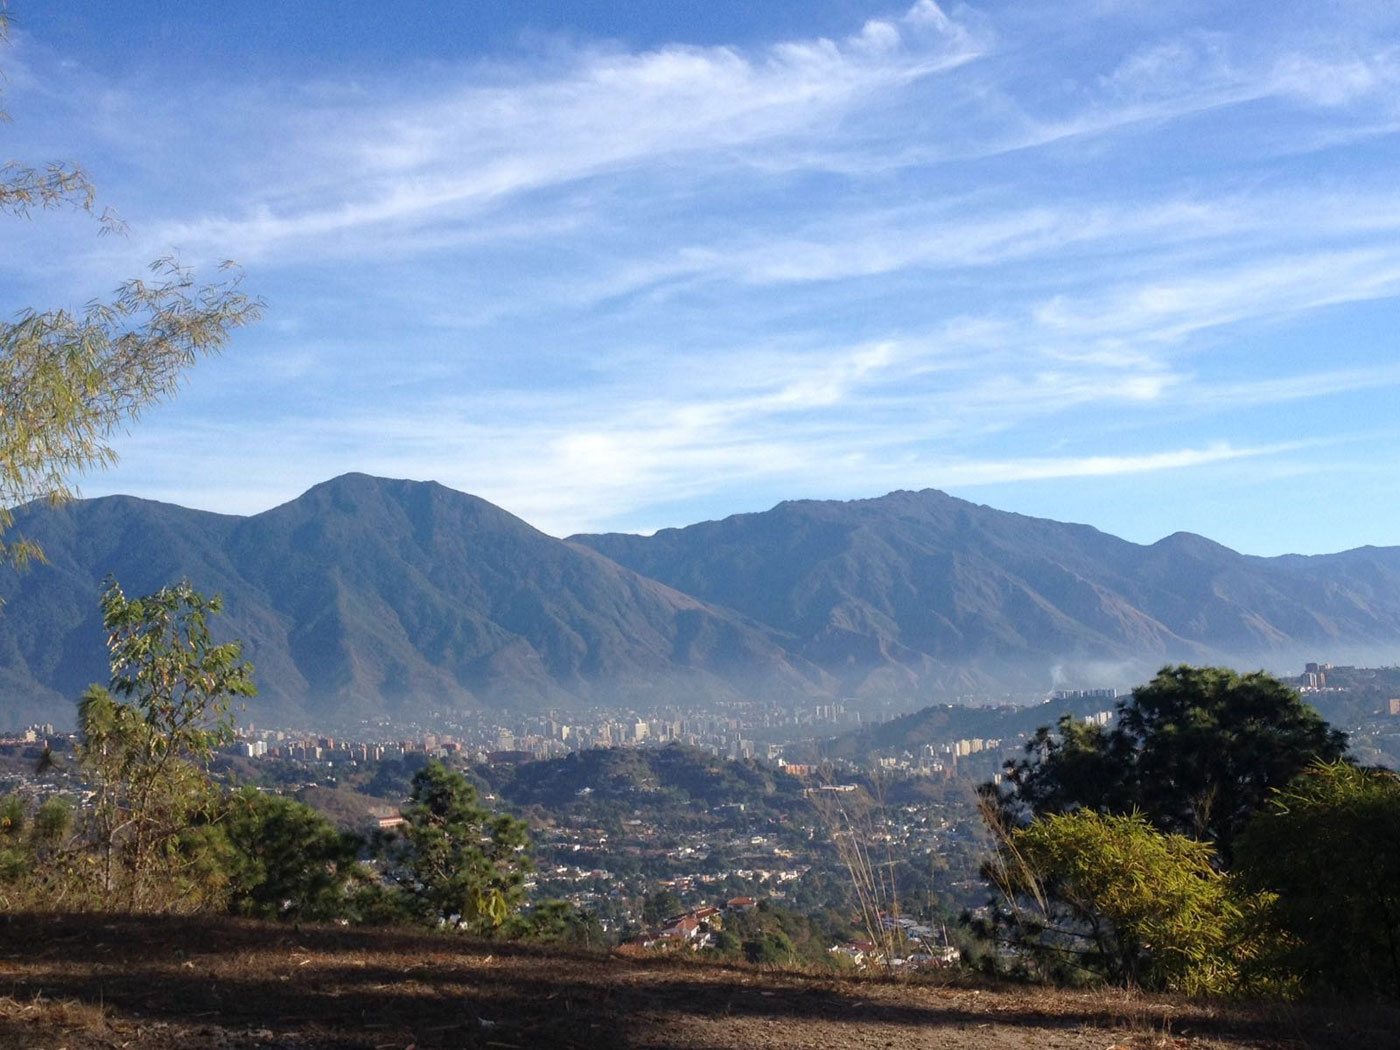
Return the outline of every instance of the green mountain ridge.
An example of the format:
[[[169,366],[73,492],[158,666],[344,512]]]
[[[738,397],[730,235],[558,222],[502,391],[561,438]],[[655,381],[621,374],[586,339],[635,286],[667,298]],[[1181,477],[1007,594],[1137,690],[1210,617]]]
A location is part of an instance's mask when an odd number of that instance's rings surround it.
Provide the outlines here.
[[[1292,668],[1305,659],[1393,659],[1400,650],[1400,548],[1367,548],[1326,556],[1263,558],[1242,555],[1202,537],[1181,532],[1144,547],[1091,528],[1008,513],[925,489],[852,502],[802,501],[644,537],[618,534],[572,537],[634,570],[793,634],[800,652],[838,678],[844,695],[880,694],[900,680],[940,683],[953,692],[962,684],[1002,687],[1099,686],[1126,684],[1173,660]]]
[[[220,634],[240,638],[257,669],[260,696],[250,704],[250,719],[331,726],[369,717],[421,717],[432,711],[482,707],[569,707],[583,702],[635,700],[660,694],[696,698],[742,694],[825,691],[821,673],[787,652],[770,631],[625,569],[594,552],[549,537],[487,502],[437,485],[348,475],[315,487],[296,500],[247,519],[212,515],[121,497],[82,501],[58,509],[29,507],[17,515],[16,528],[43,544],[49,562],[0,583],[6,606],[0,617],[0,722],[71,713],[71,700],[88,682],[106,680],[106,667],[96,601],[103,577],[111,572],[129,593],[144,593],[181,576],[226,600]]]
[[[244,639],[261,691],[246,717],[261,723],[342,726],[364,718],[420,719],[435,711],[744,698],[895,700],[920,705],[962,694],[1131,685],[1168,661],[1215,662],[1288,671],[1307,659],[1393,664],[1400,649],[1400,548],[1363,548],[1332,555],[1255,558],[1180,532],[1150,545],[1133,544],[1089,527],[1003,512],[929,490],[849,502],[801,501],[644,537],[614,534],[554,539],[484,500],[437,485],[348,474],[316,486],[296,499],[250,518],[215,514],[121,496],[18,509],[15,530],[42,543],[49,563],[0,575],[0,724],[71,720],[73,698],[107,673],[96,598],[108,573],[136,595],[183,577],[226,600],[219,634]]]

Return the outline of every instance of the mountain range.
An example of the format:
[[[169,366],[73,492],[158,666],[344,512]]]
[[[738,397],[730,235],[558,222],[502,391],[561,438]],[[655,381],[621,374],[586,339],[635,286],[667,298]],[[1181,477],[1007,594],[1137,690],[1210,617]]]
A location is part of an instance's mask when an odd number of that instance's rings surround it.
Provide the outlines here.
[[[567,709],[577,705],[742,698],[924,702],[959,694],[1130,684],[1170,660],[1291,668],[1306,658],[1394,663],[1400,648],[1400,548],[1365,548],[1324,556],[1247,557],[1198,536],[1180,533],[1145,547],[1078,525],[1007,513],[928,490],[850,502],[802,501],[647,536],[614,534],[552,538],[488,502],[438,485],[349,474],[316,486],[289,503],[250,517],[220,515],[122,496],[19,508],[14,531],[42,544],[48,562],[0,576],[0,727],[40,719],[71,723],[72,701],[88,683],[107,679],[97,597],[109,573],[134,595],[182,578],[225,599],[219,634],[243,639],[261,691],[246,718],[262,723],[342,726],[364,718],[405,719],[480,707]]]

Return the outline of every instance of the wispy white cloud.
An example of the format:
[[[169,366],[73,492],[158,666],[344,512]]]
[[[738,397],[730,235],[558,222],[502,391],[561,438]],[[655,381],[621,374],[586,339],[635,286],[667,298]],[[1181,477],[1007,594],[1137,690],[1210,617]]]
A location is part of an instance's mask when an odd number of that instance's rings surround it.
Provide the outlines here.
[[[1072,200],[1048,201],[1034,208],[970,197],[900,208],[883,207],[842,215],[778,237],[741,234],[728,243],[682,246],[661,259],[628,260],[614,272],[567,292],[576,301],[611,297],[673,281],[712,280],[767,285],[863,278],[910,270],[956,270],[1067,256],[1149,252],[1158,257],[1181,245],[1212,245],[1234,257],[1247,242],[1257,253],[1286,253],[1326,239],[1392,238],[1400,228],[1400,193],[1335,194],[1291,191],[1227,195],[1196,199],[1172,197],[1122,202]]]
[[[1239,409],[1259,405],[1271,405],[1304,400],[1316,401],[1335,395],[1400,387],[1400,364],[1375,364],[1362,368],[1307,372],[1284,376],[1261,376],[1237,382],[1193,383],[1189,395],[1191,403],[1200,410]]]
[[[1386,313],[1400,294],[1396,21],[1284,2],[1269,12],[1065,2],[946,11],[924,0],[824,39],[799,25],[764,46],[564,44],[365,78],[355,71],[267,88],[216,73],[181,97],[146,97],[141,82],[105,85],[97,74],[51,75],[61,57],[28,48],[14,95],[59,115],[34,142],[105,162],[131,192],[132,238],[97,242],[80,221],[13,229],[1,270],[23,294],[92,295],[172,246],[191,259],[236,256],[271,303],[270,319],[126,443],[127,473],[152,494],[252,511],[345,469],[438,479],[489,497],[557,533],[673,517],[737,491],[788,495],[1120,478],[1160,470],[1304,470],[1304,449],[1265,408],[1286,403],[1325,433],[1399,383]],[[1346,446],[1374,457],[1379,438]]]
[[[1341,303],[1392,297],[1400,293],[1400,248],[1390,250],[1318,251],[1303,255],[1256,259],[1228,267],[1201,268],[1189,276],[1174,274],[1168,278],[1122,285],[1103,294],[1072,300],[1059,296],[1034,308],[1035,323],[1063,337],[1090,338],[1106,335],[1156,341],[1176,341],[1202,329],[1234,323],[1245,318],[1274,317]]]
[[[370,236],[470,217],[505,198],[639,166],[689,162],[690,158],[758,149],[835,123],[868,100],[977,58],[981,44],[929,0],[921,0],[900,17],[871,21],[845,40],[815,39],[784,41],[756,54],[726,47],[671,46],[641,53],[591,49],[568,56],[566,69],[529,80],[507,75],[491,85],[489,69],[468,69],[455,84],[409,100],[366,106],[359,97],[334,99],[329,109],[285,116],[305,134],[294,145],[299,164],[312,167],[278,192],[262,192],[246,212],[164,223],[151,236],[200,251],[232,249],[251,260],[304,252],[308,244],[361,230]]]

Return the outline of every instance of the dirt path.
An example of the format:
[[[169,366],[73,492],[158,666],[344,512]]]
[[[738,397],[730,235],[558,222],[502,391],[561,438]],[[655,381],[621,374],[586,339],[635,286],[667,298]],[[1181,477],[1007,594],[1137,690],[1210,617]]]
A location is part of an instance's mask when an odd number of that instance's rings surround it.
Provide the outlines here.
[[[1400,1046],[1400,1010],[1329,1011],[1211,1006],[1154,996],[994,988],[781,974],[668,960],[632,960],[438,936],[314,927],[294,928],[231,920],[151,918],[13,916],[0,919],[0,1047],[4,1050],[120,1050],[125,1047],[158,1050],[395,1050],[441,1048],[743,1048],[749,1050],[932,1048],[947,1050],[1104,1050],[1354,1047],[1377,1050]]]

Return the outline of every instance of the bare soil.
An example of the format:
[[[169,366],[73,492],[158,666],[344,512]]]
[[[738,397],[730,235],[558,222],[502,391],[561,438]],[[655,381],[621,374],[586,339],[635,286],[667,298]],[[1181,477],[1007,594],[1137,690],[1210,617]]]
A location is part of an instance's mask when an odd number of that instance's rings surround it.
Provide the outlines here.
[[[226,919],[25,914],[0,917],[0,1049],[55,1050],[396,1050],[440,1048],[744,1048],[748,1050],[935,1048],[942,1050],[1111,1050],[1354,1047],[1376,1050],[1400,1046],[1400,1010],[1382,1007],[1293,1007],[1201,1002],[1117,991],[1075,991],[971,984],[968,979],[906,980],[786,973],[673,959],[634,959],[440,935],[309,926],[292,927]]]

